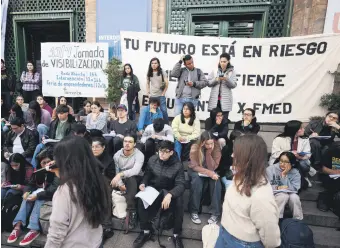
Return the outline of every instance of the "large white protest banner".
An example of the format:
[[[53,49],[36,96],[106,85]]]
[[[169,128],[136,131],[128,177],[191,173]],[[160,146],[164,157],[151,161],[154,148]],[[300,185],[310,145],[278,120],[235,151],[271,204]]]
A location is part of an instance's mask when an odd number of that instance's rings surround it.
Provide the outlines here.
[[[166,34],[131,32],[121,32],[122,56],[123,63],[131,63],[135,74],[139,78],[142,94],[140,94],[142,105],[147,104],[148,98],[146,94],[146,77],[150,59],[156,57],[160,59],[161,67],[169,74],[169,88],[166,95],[169,116],[173,116],[175,93],[177,84],[176,79],[170,76],[172,68],[182,55],[189,54],[193,56],[195,65],[207,75],[213,71],[217,71],[219,56],[223,51],[231,54],[231,63],[234,67],[237,74],[238,84],[233,91],[234,100],[233,109],[229,116],[229,120],[236,121],[240,119],[242,110],[247,107],[254,108],[259,122],[284,122],[295,119],[307,122],[311,116],[325,115],[325,110],[319,106],[321,95],[332,92],[334,77],[328,72],[336,70],[340,59],[340,35],[319,35],[300,37],[274,38],[263,38],[259,39],[253,38],[227,38],[182,36]],[[202,91],[198,108],[198,116],[202,121],[209,116],[208,107],[208,102],[210,94],[210,88],[206,87]]]
[[[72,97],[105,97],[105,90],[108,86],[108,82],[107,77],[103,71],[106,67],[108,60],[108,43],[41,43],[42,84],[43,96],[52,96],[57,97],[61,96]]]

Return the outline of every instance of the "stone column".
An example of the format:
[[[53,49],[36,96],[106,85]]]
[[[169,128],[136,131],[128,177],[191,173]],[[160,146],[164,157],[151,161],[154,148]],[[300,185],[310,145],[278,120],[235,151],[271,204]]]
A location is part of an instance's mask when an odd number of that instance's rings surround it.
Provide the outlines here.
[[[166,0],[152,0],[152,32],[159,33],[163,33],[165,32],[165,28],[166,10]]]
[[[86,42],[96,42],[96,0],[85,0],[85,8],[86,26]]]

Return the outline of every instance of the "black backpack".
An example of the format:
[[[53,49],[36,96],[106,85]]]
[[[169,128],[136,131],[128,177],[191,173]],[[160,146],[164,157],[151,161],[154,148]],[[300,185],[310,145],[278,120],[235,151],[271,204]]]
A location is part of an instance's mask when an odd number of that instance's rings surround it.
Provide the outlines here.
[[[293,219],[288,218],[283,220],[280,227],[281,229],[281,244],[280,248],[315,248],[314,243],[312,230],[302,221],[301,220]]]
[[[158,231],[158,242],[160,247],[164,248],[167,246],[162,245],[160,242],[160,237],[162,234],[163,230],[168,230],[173,228],[174,226],[174,216],[173,209],[170,208],[166,210],[164,210],[161,208],[160,208],[152,222],[153,224],[153,228]]]
[[[17,195],[9,194],[4,200],[2,205],[1,216],[1,227],[2,231],[12,232],[13,228],[13,221],[17,214],[20,208],[22,201],[22,195]]]

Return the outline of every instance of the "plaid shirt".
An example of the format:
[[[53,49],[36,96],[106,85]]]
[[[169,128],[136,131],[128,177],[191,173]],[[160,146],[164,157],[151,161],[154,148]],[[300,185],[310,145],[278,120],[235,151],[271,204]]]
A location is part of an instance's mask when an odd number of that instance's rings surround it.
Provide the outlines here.
[[[30,91],[39,90],[40,88],[40,74],[37,72],[33,74],[28,73],[25,71],[24,71],[21,76],[21,80],[20,80],[23,84],[23,85],[22,89],[25,91]]]

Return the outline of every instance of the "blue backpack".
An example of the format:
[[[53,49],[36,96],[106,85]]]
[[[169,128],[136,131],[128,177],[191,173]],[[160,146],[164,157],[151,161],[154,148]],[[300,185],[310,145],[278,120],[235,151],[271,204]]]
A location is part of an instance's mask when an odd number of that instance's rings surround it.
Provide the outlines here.
[[[303,221],[295,219],[289,219],[284,219],[281,224],[280,229],[281,227],[281,244],[280,248],[315,248],[313,236],[313,232],[312,231]]]

